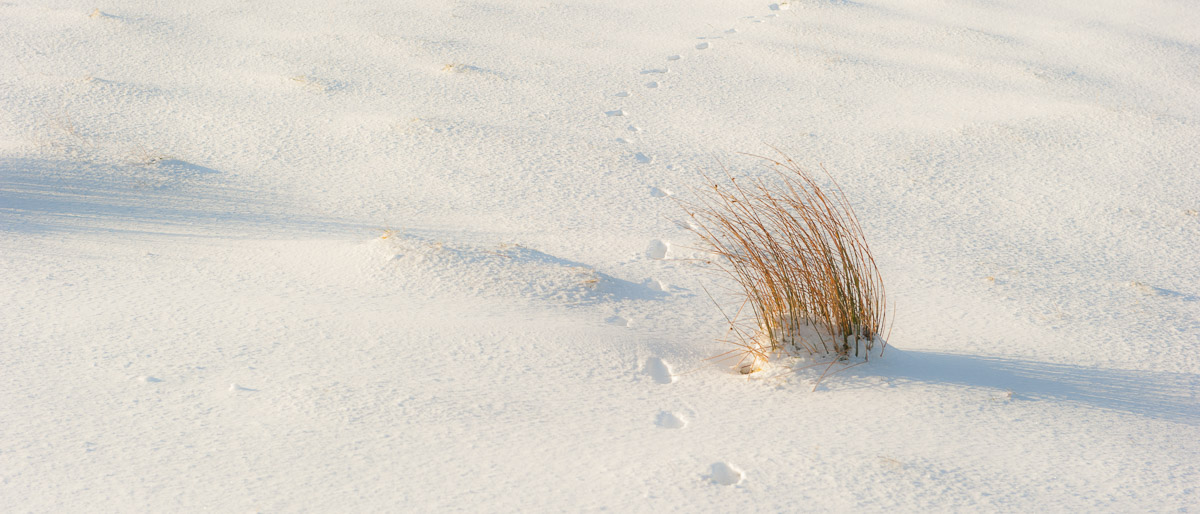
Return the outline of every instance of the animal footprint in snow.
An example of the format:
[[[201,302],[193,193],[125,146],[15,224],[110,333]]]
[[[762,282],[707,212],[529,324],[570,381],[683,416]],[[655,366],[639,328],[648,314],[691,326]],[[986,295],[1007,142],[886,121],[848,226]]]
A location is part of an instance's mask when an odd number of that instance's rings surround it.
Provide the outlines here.
[[[660,187],[650,187],[650,196],[657,198],[663,198],[671,196],[673,194],[671,191],[659,188]]]
[[[706,477],[712,482],[716,484],[730,486],[740,484],[744,479],[744,472],[731,464],[724,462],[713,463],[710,469],[710,474]]]
[[[606,116],[611,117],[621,116],[625,116],[628,114],[622,109],[616,109],[618,110],[608,111],[605,112]]]
[[[640,132],[643,130],[642,129],[638,127],[633,125],[629,125],[626,129],[632,132]]]
[[[647,360],[645,364],[644,370],[656,383],[663,384],[670,384],[674,382],[675,378],[668,363],[657,357],[654,357]]]
[[[660,84],[656,81],[652,81],[645,84],[645,87],[652,89],[658,88]]]
[[[627,97],[631,94],[627,91],[622,91],[617,93],[613,96],[620,97]]]
[[[642,71],[641,74],[645,75],[650,74],[664,74],[669,72],[669,68],[662,68],[660,69],[647,69]]]
[[[687,421],[679,415],[666,411],[661,411],[658,415],[656,421],[656,425],[662,428],[673,429],[681,429],[687,426]]]
[[[681,56],[679,55],[670,55],[672,56],[668,56],[667,59],[669,61],[676,61],[681,59]]]
[[[709,42],[702,42],[694,46],[698,50],[702,50],[707,49],[711,46]]]
[[[661,260],[665,258],[669,250],[668,244],[658,239],[651,241],[646,251],[647,258],[648,257],[655,260]]]
[[[653,157],[648,156],[641,152],[635,153],[635,158],[639,163],[646,164],[653,162]]]

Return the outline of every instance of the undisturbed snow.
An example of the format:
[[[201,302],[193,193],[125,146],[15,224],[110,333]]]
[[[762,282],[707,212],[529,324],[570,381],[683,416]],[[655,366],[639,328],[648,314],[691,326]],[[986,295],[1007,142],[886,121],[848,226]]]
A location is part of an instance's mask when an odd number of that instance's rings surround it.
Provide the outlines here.
[[[31,511],[911,511],[1186,511],[1200,508],[1200,146],[1200,11],[1185,1],[1146,2],[629,0],[353,2],[125,1],[108,4],[15,0],[0,7],[0,511]],[[724,320],[704,290],[726,302],[728,283],[700,269],[678,205],[704,173],[759,174],[770,145],[835,176],[858,212],[896,309],[884,356],[817,382],[819,368],[740,375],[706,359],[723,352]]]

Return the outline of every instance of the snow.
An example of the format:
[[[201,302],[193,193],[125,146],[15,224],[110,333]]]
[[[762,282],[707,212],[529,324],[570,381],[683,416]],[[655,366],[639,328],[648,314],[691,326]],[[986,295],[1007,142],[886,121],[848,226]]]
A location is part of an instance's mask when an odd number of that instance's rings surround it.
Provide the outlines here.
[[[630,0],[354,2],[116,2],[0,1],[0,436],[0,511],[701,511],[1188,511],[1200,508],[1200,265],[1200,149],[1200,12],[1181,1],[1101,2]],[[727,282],[699,268],[678,200],[723,165],[738,174],[758,174],[771,145],[836,177],[857,211],[884,278],[895,321],[884,356],[821,379],[819,367],[788,372],[783,361],[748,377],[708,359],[725,351],[725,321],[705,291],[728,301]]]

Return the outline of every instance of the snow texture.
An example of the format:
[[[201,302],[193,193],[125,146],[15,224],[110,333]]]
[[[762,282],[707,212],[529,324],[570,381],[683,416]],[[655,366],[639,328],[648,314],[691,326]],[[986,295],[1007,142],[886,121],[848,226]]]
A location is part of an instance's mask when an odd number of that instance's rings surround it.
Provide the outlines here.
[[[0,485],[0,510],[7,512],[508,512],[519,511],[716,512],[869,511],[1156,512],[1200,509],[1200,146],[1200,11],[1188,2],[967,1],[533,0],[299,2],[0,1]],[[710,357],[726,352],[724,319],[708,296],[730,309],[729,283],[704,270],[677,200],[688,200],[704,174],[759,175],[770,144],[837,179],[859,216],[896,309],[884,356],[817,381],[822,369],[782,360],[747,376]]]

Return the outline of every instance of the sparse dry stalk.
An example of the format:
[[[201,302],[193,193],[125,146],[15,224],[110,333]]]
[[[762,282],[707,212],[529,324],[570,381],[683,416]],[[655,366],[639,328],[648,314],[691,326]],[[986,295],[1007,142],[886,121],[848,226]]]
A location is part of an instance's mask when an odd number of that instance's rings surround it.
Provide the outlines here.
[[[746,360],[753,359],[753,367],[780,353],[834,354],[837,358],[853,355],[867,358],[881,335],[886,316],[884,285],[855,213],[840,187],[822,167],[822,172],[832,186],[824,188],[794,161],[781,154],[782,161],[756,155],[771,164],[770,181],[759,178],[740,180],[723,168],[725,180],[718,181],[706,176],[707,188],[697,191],[696,201],[680,203],[693,220],[693,230],[715,258],[708,261],[716,270],[731,277],[739,287],[744,304],[729,321],[735,353],[742,357],[734,367],[742,368]],[[750,306],[753,322],[740,321],[745,306]]]

